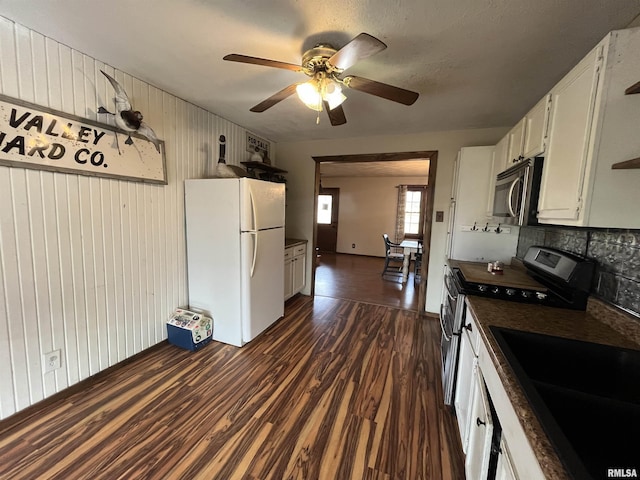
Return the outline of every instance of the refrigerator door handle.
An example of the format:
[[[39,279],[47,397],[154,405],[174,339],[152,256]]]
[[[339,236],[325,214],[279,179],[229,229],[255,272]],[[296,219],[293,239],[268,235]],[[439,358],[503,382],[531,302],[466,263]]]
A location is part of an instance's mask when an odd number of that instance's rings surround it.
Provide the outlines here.
[[[250,277],[253,278],[254,274],[257,256],[258,244],[258,232],[252,231],[254,232],[249,232],[254,236],[254,240],[253,245],[254,245],[252,263],[250,273]]]
[[[257,213],[254,196],[252,191],[250,187],[249,187],[248,191],[250,200],[251,207],[252,219],[253,225],[252,223],[253,230],[257,230]]]

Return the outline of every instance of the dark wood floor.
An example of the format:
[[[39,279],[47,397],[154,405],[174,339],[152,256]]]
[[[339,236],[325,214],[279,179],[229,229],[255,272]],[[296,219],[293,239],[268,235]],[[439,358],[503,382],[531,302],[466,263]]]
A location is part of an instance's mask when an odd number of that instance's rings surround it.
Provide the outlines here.
[[[443,407],[439,355],[439,326],[437,320],[404,310],[326,297],[312,298],[298,295],[287,302],[285,317],[252,343],[241,349],[214,342],[194,354],[166,344],[107,374],[91,386],[39,411],[32,419],[3,432],[0,422],[0,479],[278,479],[463,479],[462,459],[454,417]]]
[[[381,274],[385,259],[375,257],[356,255],[329,253],[321,253],[317,260],[315,284],[315,295],[347,299],[417,311],[418,301],[418,289],[414,282],[414,276],[410,268],[410,274],[407,282],[403,286],[399,276],[388,275],[383,278]]]

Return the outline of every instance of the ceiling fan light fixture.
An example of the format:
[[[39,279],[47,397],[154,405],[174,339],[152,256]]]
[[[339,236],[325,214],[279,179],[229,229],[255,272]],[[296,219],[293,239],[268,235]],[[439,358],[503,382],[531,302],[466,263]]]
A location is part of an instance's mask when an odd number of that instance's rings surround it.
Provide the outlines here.
[[[322,111],[322,97],[319,91],[316,80],[309,80],[311,81],[297,85],[296,90],[298,96],[301,101],[309,108],[315,111]]]
[[[337,107],[341,105],[347,98],[342,92],[342,88],[337,82],[331,81],[332,88],[326,89],[323,95],[323,99],[328,103],[330,111]]]

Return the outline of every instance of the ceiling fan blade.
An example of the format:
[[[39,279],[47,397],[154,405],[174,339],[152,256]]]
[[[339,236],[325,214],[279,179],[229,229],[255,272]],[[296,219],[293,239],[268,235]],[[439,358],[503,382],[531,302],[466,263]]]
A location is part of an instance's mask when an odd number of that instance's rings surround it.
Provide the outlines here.
[[[357,63],[358,61],[373,55],[387,48],[387,45],[378,39],[366,33],[361,33],[353,39],[328,59],[328,63],[334,67],[341,70],[345,70]]]
[[[328,102],[324,101],[324,109],[326,110],[332,126],[338,126],[347,123],[346,117],[345,116],[344,111],[341,105],[338,106],[330,110]]]
[[[343,79],[346,86],[350,88],[383,98],[406,105],[412,105],[420,95],[418,93],[383,83],[361,77],[349,76]]]
[[[252,112],[256,112],[258,113],[263,112],[281,101],[287,98],[295,92],[298,84],[292,84],[256,105],[249,110]]]
[[[278,61],[243,55],[237,54],[229,54],[225,56],[224,55],[223,60],[245,63],[277,68],[290,70],[298,72],[302,72],[302,66]]]

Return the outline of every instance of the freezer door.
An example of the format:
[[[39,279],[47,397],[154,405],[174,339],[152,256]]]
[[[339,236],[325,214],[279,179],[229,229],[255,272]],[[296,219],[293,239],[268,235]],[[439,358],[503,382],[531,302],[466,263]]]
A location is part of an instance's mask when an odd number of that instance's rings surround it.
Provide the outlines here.
[[[271,182],[267,182],[253,179],[241,178],[240,184],[241,232],[261,230],[279,227],[283,227],[285,223],[285,188],[284,184]]]
[[[284,312],[284,227],[254,232],[246,232],[241,234],[242,265],[242,327],[243,343],[249,342],[277,320],[283,316]]]

